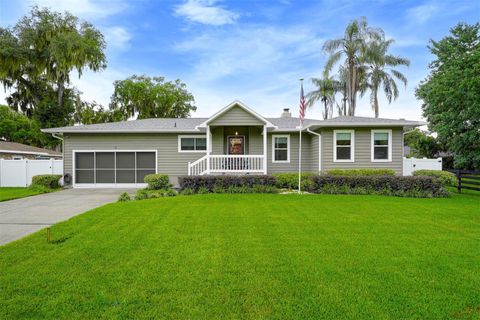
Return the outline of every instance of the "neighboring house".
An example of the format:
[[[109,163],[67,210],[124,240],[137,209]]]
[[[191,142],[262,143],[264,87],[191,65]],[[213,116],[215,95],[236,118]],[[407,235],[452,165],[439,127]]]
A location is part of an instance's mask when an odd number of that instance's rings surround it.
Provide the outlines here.
[[[51,150],[35,147],[19,143],[11,142],[4,141],[0,140],[0,159],[11,160],[36,159],[52,159],[50,158],[58,159],[62,159],[62,153]]]
[[[72,175],[74,187],[128,186],[142,184],[144,176],[151,173],[164,173],[169,175],[173,183],[177,184],[177,177],[185,175],[223,174],[266,174],[282,172],[297,172],[299,163],[299,118],[293,118],[286,108],[280,118],[265,118],[239,101],[235,101],[208,118],[150,119],[47,129],[43,132],[64,134],[64,173]],[[339,117],[327,120],[305,119],[302,129],[302,171],[315,173],[332,168],[390,168],[402,175],[403,132],[424,123],[415,121],[353,117]]]

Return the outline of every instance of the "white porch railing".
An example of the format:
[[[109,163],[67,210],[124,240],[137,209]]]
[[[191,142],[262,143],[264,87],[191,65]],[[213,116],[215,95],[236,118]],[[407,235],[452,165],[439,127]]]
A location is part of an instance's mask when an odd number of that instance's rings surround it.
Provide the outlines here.
[[[188,165],[188,175],[202,175],[212,173],[264,173],[264,155],[207,155]]]

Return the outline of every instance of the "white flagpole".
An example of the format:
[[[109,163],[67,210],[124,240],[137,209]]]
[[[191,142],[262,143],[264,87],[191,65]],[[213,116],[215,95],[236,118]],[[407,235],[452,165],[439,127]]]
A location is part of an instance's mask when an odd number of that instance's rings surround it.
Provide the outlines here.
[[[302,126],[300,123],[299,136],[299,160],[298,179],[298,193],[301,193],[301,171],[302,153]]]
[[[300,195],[301,191],[301,172],[302,166],[301,168],[302,158],[302,128],[303,122],[302,124],[302,119],[300,119],[299,132],[299,158],[298,177],[298,192]],[[302,88],[303,86],[303,78],[300,79],[301,83]]]

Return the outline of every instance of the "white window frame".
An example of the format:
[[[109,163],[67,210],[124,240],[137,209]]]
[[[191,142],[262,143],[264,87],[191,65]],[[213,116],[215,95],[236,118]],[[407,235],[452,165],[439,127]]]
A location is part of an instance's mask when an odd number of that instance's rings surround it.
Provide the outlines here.
[[[351,163],[355,161],[355,130],[333,130],[333,162],[342,162]],[[351,135],[350,155],[350,159],[337,159],[337,143],[336,134],[338,133],[350,133]]]
[[[199,138],[203,138],[208,139],[207,136],[208,135],[179,135],[178,138],[178,152],[181,153],[206,153],[208,149],[209,145],[207,140],[206,150],[182,150],[181,147],[181,139],[186,138],[192,138],[196,139]],[[196,142],[194,142],[194,149],[196,146]]]
[[[277,135],[272,135],[272,163],[290,163],[290,150],[291,152],[290,143],[290,135],[283,134],[279,134]],[[287,138],[287,160],[275,160],[275,139],[278,138]]]
[[[392,130],[390,129],[375,129],[371,130],[371,162],[392,162]],[[388,133],[388,159],[374,159],[374,134],[377,133]]]
[[[76,173],[75,154],[80,153],[113,152],[113,153],[120,152],[150,152],[155,153],[155,173],[158,174],[158,151],[154,149],[141,150],[121,149],[92,149],[94,150],[89,149],[87,150],[72,150],[72,188],[105,188],[128,187],[145,187],[148,185],[145,183],[107,183],[98,183],[98,185],[94,179],[94,183],[84,183],[76,184]],[[114,156],[115,162],[114,170],[116,171],[116,156]],[[96,164],[94,159],[94,172],[96,169]],[[136,155],[135,158],[135,171],[137,170],[136,165]]]

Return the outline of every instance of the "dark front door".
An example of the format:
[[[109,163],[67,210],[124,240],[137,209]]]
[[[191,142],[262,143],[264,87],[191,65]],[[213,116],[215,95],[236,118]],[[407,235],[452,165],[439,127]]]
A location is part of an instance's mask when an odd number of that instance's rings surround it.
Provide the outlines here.
[[[245,151],[245,137],[243,136],[229,136],[227,137],[228,149],[228,154],[233,155],[243,155]]]

